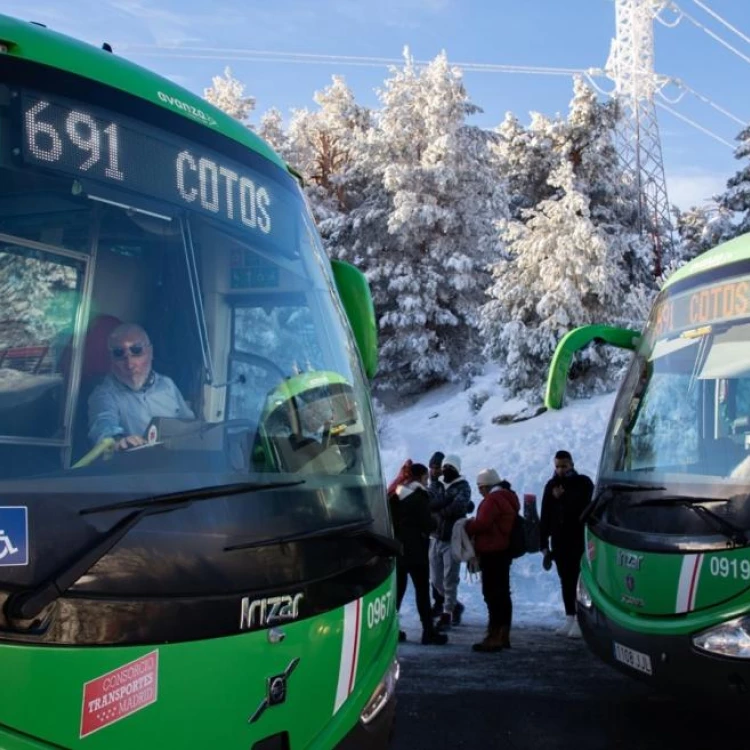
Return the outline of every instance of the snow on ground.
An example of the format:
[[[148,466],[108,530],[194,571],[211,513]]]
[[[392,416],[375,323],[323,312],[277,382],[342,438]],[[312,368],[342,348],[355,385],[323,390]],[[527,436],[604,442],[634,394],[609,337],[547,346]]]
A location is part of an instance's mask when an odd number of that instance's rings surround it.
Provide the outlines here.
[[[472,486],[474,503],[478,506],[480,499],[474,479],[481,468],[491,467],[510,482],[521,499],[524,493],[535,493],[540,511],[542,488],[552,474],[554,452],[560,449],[570,450],[577,470],[595,479],[604,433],[614,401],[614,394],[570,401],[560,411],[549,411],[523,422],[508,424],[493,424],[493,417],[518,414],[529,405],[517,399],[509,400],[497,383],[497,368],[489,369],[466,390],[454,385],[432,391],[413,405],[381,418],[381,449],[386,477],[390,482],[406,458],[426,464],[434,451],[458,455],[462,462],[462,473]],[[555,627],[562,621],[564,613],[556,572],[543,572],[540,554],[528,554],[514,562],[510,573],[515,625]],[[466,606],[465,620],[474,623],[486,622],[486,611],[479,581],[468,581],[466,568],[462,566],[459,598]],[[420,629],[411,584],[403,601],[401,614],[402,624],[412,639],[417,639]],[[464,433],[477,442],[468,445]],[[477,411],[471,407],[486,398]]]

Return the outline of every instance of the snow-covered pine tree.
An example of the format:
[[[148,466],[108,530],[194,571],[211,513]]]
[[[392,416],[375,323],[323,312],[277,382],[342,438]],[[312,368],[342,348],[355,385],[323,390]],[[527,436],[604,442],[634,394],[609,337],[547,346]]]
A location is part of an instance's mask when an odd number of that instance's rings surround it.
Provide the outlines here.
[[[383,182],[392,206],[388,221],[389,242],[368,273],[373,288],[381,336],[379,385],[405,393],[422,391],[432,385],[457,378],[480,359],[477,315],[488,280],[486,265],[498,253],[499,242],[493,223],[504,216],[506,196],[491,166],[485,136],[465,124],[467,116],[479,110],[469,100],[459,71],[450,67],[444,52],[419,73],[407,49],[403,68],[393,70],[380,94],[383,105],[379,119],[377,159],[382,167]]]
[[[281,112],[275,107],[268,110],[263,114],[258,131],[259,136],[271,145],[272,148],[284,158],[289,150],[289,146],[288,137],[283,127],[283,118]]]
[[[613,142],[615,113],[608,105],[599,103],[591,90],[577,80],[567,121],[549,121],[546,137],[553,143],[551,162],[559,162],[549,179],[550,196],[532,208],[521,212],[520,219],[506,223],[502,231],[510,257],[493,266],[494,283],[487,293],[492,299],[482,307],[481,322],[487,356],[506,364],[502,382],[513,392],[531,391],[539,396],[553,351],[562,336],[576,326],[594,323],[641,326],[654,293],[650,240],[639,236],[635,222],[634,202],[637,198],[619,163]],[[576,384],[579,391],[600,390],[613,382],[612,364],[622,359],[616,349],[591,347],[578,358],[577,370],[586,376]]]
[[[342,76],[333,76],[332,84],[322,91],[315,92],[314,99],[319,106],[318,111],[298,110],[294,111],[288,134],[288,161],[303,174],[308,186],[307,192],[317,219],[322,222],[334,219],[341,214],[346,214],[360,201],[357,194],[361,180],[358,170],[362,160],[360,154],[372,124],[370,111],[356,103],[354,95]],[[325,234],[325,227],[321,225],[321,231]]]
[[[507,192],[511,219],[521,220],[523,212],[553,195],[554,191],[549,182],[549,176],[559,163],[560,154],[553,149],[558,138],[555,132],[559,124],[538,113],[533,113],[529,128],[524,128],[515,116],[508,111],[502,124],[496,128],[495,135],[490,147],[498,173],[507,184]]]
[[[233,76],[231,69],[226,66],[223,76],[215,76],[212,80],[212,86],[204,90],[204,98],[210,103],[217,107],[230,116],[245,124],[249,129],[253,128],[247,121],[255,106],[255,97],[244,95],[245,85]]]
[[[675,217],[675,225],[679,238],[672,263],[665,270],[663,276],[664,281],[676,270],[681,266],[727,239],[733,236],[735,228],[731,220],[732,216],[729,211],[719,206],[711,207],[699,207],[693,206],[684,211],[673,205],[672,210]]]
[[[726,240],[750,231],[750,162],[746,162],[738,172],[728,180],[726,191],[716,199],[720,206],[730,212],[739,214],[738,220],[734,226],[734,228],[726,238]],[[750,155],[750,125],[741,131],[737,137],[739,144],[735,150],[735,158],[739,160],[746,160]]]

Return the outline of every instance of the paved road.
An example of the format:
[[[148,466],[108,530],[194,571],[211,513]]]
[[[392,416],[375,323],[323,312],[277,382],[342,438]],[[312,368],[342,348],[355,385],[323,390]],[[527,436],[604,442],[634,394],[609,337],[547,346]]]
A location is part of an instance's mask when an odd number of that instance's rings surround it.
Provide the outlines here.
[[[401,680],[399,684],[396,729],[391,750],[436,750],[466,748],[479,750],[718,750],[723,746],[750,749],[750,697],[743,711],[703,701],[690,702],[654,693],[649,687],[619,674],[591,656],[582,641],[572,641],[540,629],[517,629],[512,635],[513,649],[496,654],[474,654],[469,645],[482,637],[479,626],[463,625],[451,632],[451,643],[444,647],[425,647],[409,643],[400,646]]]

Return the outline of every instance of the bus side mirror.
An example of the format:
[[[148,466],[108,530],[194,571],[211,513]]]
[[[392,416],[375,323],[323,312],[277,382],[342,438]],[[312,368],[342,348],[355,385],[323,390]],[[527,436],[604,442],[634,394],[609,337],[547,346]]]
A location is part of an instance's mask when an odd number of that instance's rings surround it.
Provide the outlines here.
[[[367,279],[361,271],[349,263],[338,260],[331,260],[333,274],[340,297],[356,341],[367,377],[372,380],[377,372],[378,360],[377,327],[373,302]]]

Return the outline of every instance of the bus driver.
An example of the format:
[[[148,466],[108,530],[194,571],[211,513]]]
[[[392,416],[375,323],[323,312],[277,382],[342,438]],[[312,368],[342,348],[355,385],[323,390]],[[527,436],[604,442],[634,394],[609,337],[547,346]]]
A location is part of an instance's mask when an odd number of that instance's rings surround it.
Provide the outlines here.
[[[111,361],[111,372],[94,390],[89,399],[89,437],[93,445],[110,436],[116,440],[116,450],[122,450],[146,444],[145,432],[153,417],[169,417],[194,420],[194,414],[185,402],[177,387],[171,379],[152,370],[153,349],[146,330],[135,324],[125,323],[114,329],[107,340]]]

